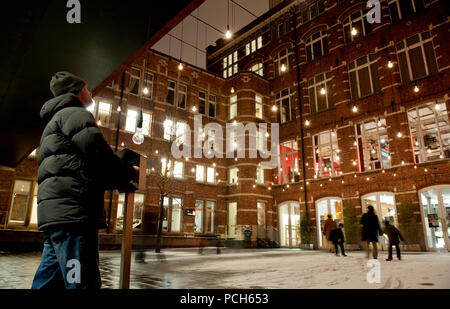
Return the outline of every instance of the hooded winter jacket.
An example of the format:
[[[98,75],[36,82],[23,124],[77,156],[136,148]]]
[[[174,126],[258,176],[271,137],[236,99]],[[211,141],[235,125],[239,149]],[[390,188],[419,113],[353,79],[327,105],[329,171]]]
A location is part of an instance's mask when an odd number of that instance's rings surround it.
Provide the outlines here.
[[[68,93],[49,100],[43,105],[40,115],[45,127],[41,138],[38,159],[39,168],[38,175],[38,206],[37,210],[38,220],[38,229],[43,230],[52,227],[64,225],[76,225],[81,227],[87,224],[105,228],[104,190],[120,188],[134,178],[134,169],[116,156],[103,137],[92,115],[75,95]]]

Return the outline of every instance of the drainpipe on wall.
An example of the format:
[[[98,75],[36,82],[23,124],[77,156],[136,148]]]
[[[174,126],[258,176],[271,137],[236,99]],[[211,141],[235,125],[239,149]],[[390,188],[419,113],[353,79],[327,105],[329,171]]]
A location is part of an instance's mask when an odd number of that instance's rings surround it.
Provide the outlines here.
[[[299,54],[298,42],[297,31],[297,19],[296,8],[292,6],[291,11],[293,20],[294,32],[294,45],[296,61],[297,83],[297,94],[299,107],[300,117],[300,127],[301,145],[302,163],[303,181],[305,205],[306,216],[309,217],[308,206],[307,192],[306,175],[306,168],[305,161],[306,163],[305,152],[304,139],[303,116],[303,109],[301,97],[301,89],[300,82],[301,82]]]

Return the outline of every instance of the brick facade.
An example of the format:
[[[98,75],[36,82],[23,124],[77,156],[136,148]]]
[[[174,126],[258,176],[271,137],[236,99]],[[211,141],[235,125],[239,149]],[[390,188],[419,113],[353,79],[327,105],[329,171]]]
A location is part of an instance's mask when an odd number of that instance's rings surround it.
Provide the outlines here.
[[[169,154],[169,143],[164,140],[164,121],[169,117],[187,122],[192,131],[199,106],[199,90],[216,96],[216,117],[203,116],[203,125],[215,121],[223,126],[235,120],[239,123],[277,123],[277,112],[271,111],[277,94],[290,88],[290,97],[295,109],[295,118],[280,125],[280,142],[294,140],[297,145],[300,162],[298,175],[292,183],[279,184],[279,168],[265,172],[264,184],[256,184],[256,169],[263,160],[246,158],[198,159],[192,157],[184,163],[183,178],[170,183],[180,193],[173,196],[184,199],[180,233],[167,233],[168,236],[194,236],[195,217],[186,215],[185,209],[195,209],[196,200],[215,201],[215,233],[228,238],[228,204],[237,201],[237,240],[244,239],[243,230],[252,229],[252,245],[256,247],[258,235],[258,202],[265,203],[266,238],[280,242],[279,206],[288,201],[300,204],[300,217],[305,216],[306,206],[313,225],[317,226],[316,200],[333,196],[342,199],[344,206],[354,207],[360,215],[364,211],[362,197],[368,193],[388,192],[393,195],[397,206],[407,200],[416,221],[423,224],[419,195],[419,190],[439,185],[450,185],[450,168],[448,154],[441,159],[420,163],[415,158],[411,142],[407,111],[414,107],[437,100],[445,102],[448,114],[450,107],[448,93],[450,60],[448,36],[449,22],[443,1],[425,1],[425,7],[412,15],[393,23],[387,1],[381,1],[381,23],[372,25],[372,32],[349,43],[345,43],[343,21],[354,12],[365,8],[366,1],[320,1],[325,11],[305,23],[302,18],[304,10],[318,1],[309,1],[299,5],[294,1],[286,1],[235,34],[232,41],[218,40],[217,45],[208,47],[207,71],[186,65],[182,72],[177,69],[178,60],[151,50],[132,65],[141,70],[145,67],[153,76],[152,99],[130,94],[130,67],[122,67],[126,74],[118,148],[128,147],[157,162]],[[402,82],[396,48],[397,43],[415,34],[430,31],[438,72],[406,84]],[[368,119],[384,117],[390,148],[390,167],[361,172],[354,126]],[[315,178],[313,136],[327,130],[334,130],[340,152],[340,174],[331,177]],[[352,98],[349,63],[370,54],[376,59],[375,71],[378,76],[379,90],[361,98]],[[37,172],[36,162],[28,158],[15,169],[0,168],[0,214],[8,212],[15,179],[35,179]],[[114,149],[120,94],[121,76],[116,76],[113,87],[97,90],[95,100],[111,103],[111,113],[108,125],[100,125],[107,141]],[[333,107],[317,112],[312,111],[308,82],[312,78],[328,71],[331,75]],[[127,107],[141,108],[152,115],[150,134],[142,145],[136,146],[131,142],[132,133],[125,131]],[[159,191],[148,174],[149,187],[145,192],[142,227],[136,234],[154,235],[157,229],[159,208]],[[307,62],[306,41],[319,30],[327,33],[328,52],[316,59]],[[187,88],[186,108],[179,108],[166,103],[168,80],[185,84]],[[195,182],[195,165],[215,166],[216,184],[209,184]],[[226,79],[222,78],[223,58],[237,50],[239,73]],[[274,59],[284,48],[290,51],[288,70],[276,75]],[[262,48],[246,56],[246,43],[262,35]],[[255,94],[261,95],[263,104],[263,120],[255,117]],[[272,38],[274,27],[282,22],[291,26],[286,32],[278,38]],[[238,185],[228,185],[229,168],[238,167]],[[231,95],[237,95],[237,118],[229,119]],[[111,226],[115,226],[118,196],[114,192],[111,213]],[[254,63],[263,62],[263,76],[247,71]],[[424,230],[416,241],[425,250]],[[109,211],[110,193],[105,192],[105,209]],[[293,32],[293,18],[297,24],[297,43]],[[298,81],[303,114],[299,114]],[[7,225],[7,215],[0,217],[0,225]],[[421,88],[417,94],[413,90],[415,85]],[[317,228],[313,241],[317,247]],[[299,55],[295,53],[294,44],[298,45]],[[394,67],[388,68],[388,60],[392,61]],[[229,93],[233,86],[235,94]],[[194,142],[194,131],[190,136]],[[307,119],[311,125],[304,125]],[[297,65],[300,75],[298,80]]]

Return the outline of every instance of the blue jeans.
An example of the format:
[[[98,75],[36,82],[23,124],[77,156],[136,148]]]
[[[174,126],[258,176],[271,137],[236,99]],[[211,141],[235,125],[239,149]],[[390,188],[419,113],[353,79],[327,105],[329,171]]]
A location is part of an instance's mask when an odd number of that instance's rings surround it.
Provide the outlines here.
[[[99,289],[101,285],[99,266],[98,239],[98,231],[96,228],[76,227],[60,227],[45,231],[45,239],[41,262],[34,277],[31,289]]]

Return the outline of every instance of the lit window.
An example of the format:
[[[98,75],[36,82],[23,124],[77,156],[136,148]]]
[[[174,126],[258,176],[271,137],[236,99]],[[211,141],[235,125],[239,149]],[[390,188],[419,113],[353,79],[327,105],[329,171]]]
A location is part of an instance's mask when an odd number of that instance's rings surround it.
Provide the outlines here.
[[[445,102],[432,102],[413,108],[408,111],[408,118],[411,135],[411,140],[413,144],[415,162],[419,163],[446,158],[450,158],[450,125]]]
[[[214,233],[214,222],[215,202],[211,201],[207,201],[197,200],[195,204],[195,218],[194,233]],[[203,231],[203,226],[205,228]]]
[[[253,67],[250,68],[250,72],[251,71],[261,76],[263,76],[263,65],[262,63],[258,63],[251,66]]]
[[[136,130],[137,120],[138,111],[133,109],[128,108],[125,129],[128,132],[133,132],[133,134]],[[150,134],[150,127],[151,123],[152,115],[147,113],[143,113],[143,125],[142,130],[143,128],[143,134],[149,136]]]
[[[262,97],[259,95],[255,95],[255,116],[258,118],[263,119],[263,110]]]
[[[207,176],[206,178],[208,183],[215,183],[215,168],[211,167],[208,167],[207,170]]]
[[[237,51],[235,51],[223,59],[223,76],[224,78],[228,78],[232,76],[237,73],[238,73],[238,63],[237,65],[238,56]]]
[[[133,229],[138,229],[142,228],[142,219],[144,203],[145,195],[139,193],[135,193],[134,200],[133,224]],[[124,218],[125,200],[125,193],[119,194],[117,212],[116,225],[116,229],[123,229]]]
[[[236,168],[230,168],[229,171],[229,184],[236,184],[238,181],[238,168],[234,167]]]
[[[359,156],[360,168],[361,172],[369,170],[373,170],[390,168],[391,166],[390,144],[387,133],[386,119],[382,118],[378,119],[373,118],[365,121],[355,126],[357,142],[357,152]]]
[[[143,96],[151,99],[153,94],[153,86],[154,76],[152,73],[146,72],[144,74],[144,80],[143,85],[144,89],[147,88],[148,92],[146,95],[143,91]]]
[[[281,144],[280,147],[279,172],[279,184],[284,184],[299,181],[298,170],[298,153],[297,142],[292,140]]]
[[[201,165],[197,165],[196,168],[196,181],[199,182],[204,182],[205,178],[205,167]]]
[[[181,224],[182,210],[183,200],[180,198],[164,197],[163,204],[163,224],[162,228],[164,232],[172,232],[177,233],[181,232]]]
[[[93,103],[88,107],[87,106],[87,110],[91,112],[96,122],[99,126],[109,126],[109,123],[111,111],[111,104],[96,100],[95,98]]]
[[[401,74],[402,82],[406,83],[434,74],[438,72],[432,39],[430,32],[429,31],[414,35],[396,44],[400,70]]]
[[[139,95],[141,72],[141,70],[135,68],[131,68],[130,72],[129,91],[131,93],[135,95]]]
[[[237,117],[237,97],[238,96],[234,95],[230,97],[230,119]]]
[[[195,208],[194,233],[202,233],[203,231],[203,217],[204,219],[203,213],[204,201],[198,200],[195,203]]]
[[[27,220],[29,207],[32,205],[32,195],[31,197],[32,189],[32,181],[20,180],[16,180],[14,186],[13,196],[11,206],[10,216],[9,219],[10,223],[18,223],[24,225]]]
[[[174,167],[174,171],[173,174],[175,178],[183,178],[183,166],[184,166],[183,162],[175,161]]]
[[[325,177],[340,176],[339,172],[341,171],[340,162],[340,151],[338,147],[337,134],[333,131],[325,131],[313,137],[314,164],[316,177]]]
[[[174,121],[169,119],[166,119],[163,124],[164,130],[164,139],[169,140],[171,140],[173,135],[174,135]]]
[[[264,184],[265,177],[264,176],[264,169],[261,168],[263,167],[257,167],[257,173],[256,182],[259,184]]]
[[[254,52],[258,49],[262,48],[262,38],[261,36],[256,39],[251,41],[251,42],[246,44],[246,55],[249,55]]]
[[[185,144],[186,140],[187,128],[187,124],[183,122],[174,122],[174,121],[170,119],[166,119],[163,124],[164,130],[164,139],[170,141],[174,139],[175,141],[176,139],[177,145]]]

